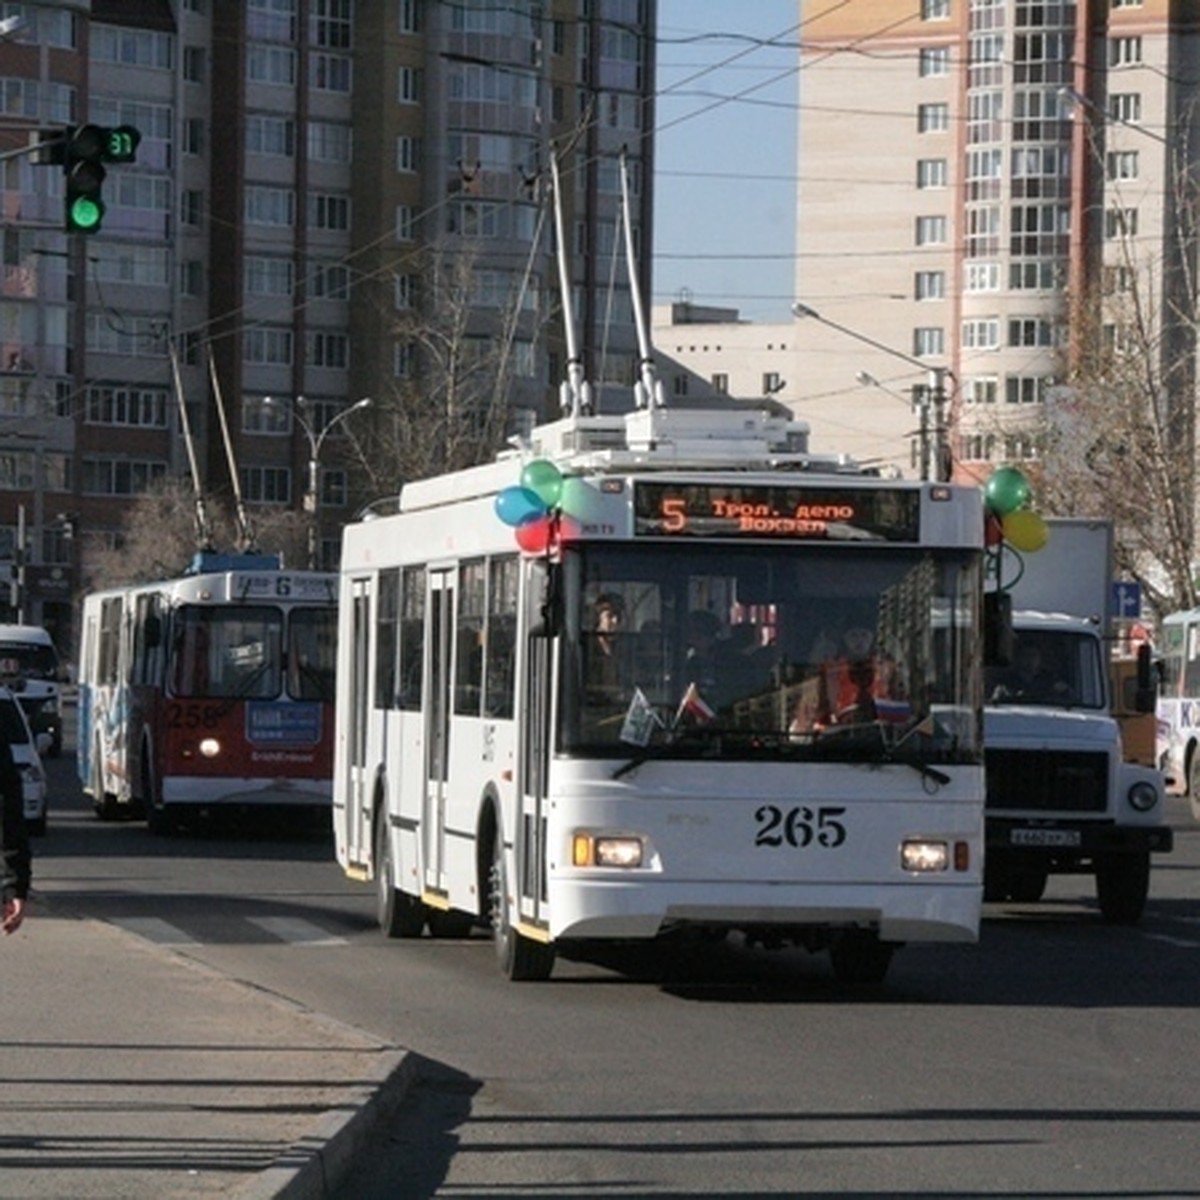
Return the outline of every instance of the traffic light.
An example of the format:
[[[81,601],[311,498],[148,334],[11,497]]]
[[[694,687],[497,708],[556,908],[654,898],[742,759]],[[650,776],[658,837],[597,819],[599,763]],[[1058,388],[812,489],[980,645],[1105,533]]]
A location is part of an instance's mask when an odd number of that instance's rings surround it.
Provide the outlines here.
[[[68,232],[95,233],[100,229],[105,210],[101,194],[106,162],[131,162],[135,160],[141,132],[128,124],[114,127],[86,124],[65,130],[62,154],[63,169],[66,176],[65,201],[65,227]]]

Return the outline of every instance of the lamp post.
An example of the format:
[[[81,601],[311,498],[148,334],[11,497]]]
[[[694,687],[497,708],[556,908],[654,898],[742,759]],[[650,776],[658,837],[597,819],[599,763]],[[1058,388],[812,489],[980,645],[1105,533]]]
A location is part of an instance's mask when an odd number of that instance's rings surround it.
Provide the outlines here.
[[[922,435],[921,459],[921,479],[930,479],[928,444],[928,408],[932,403],[934,415],[934,443],[932,456],[935,464],[934,477],[943,482],[949,481],[953,466],[946,431],[946,380],[956,382],[953,371],[946,367],[934,367],[885,343],[822,315],[814,308],[797,300],[792,306],[792,315],[804,319],[816,321],[874,349],[929,372],[929,386],[920,402]]]
[[[308,569],[315,569],[317,564],[319,481],[319,464],[321,452],[326,436],[353,413],[371,406],[371,397],[364,397],[336,414],[318,429],[305,413],[310,404],[304,396],[297,396],[291,407],[296,420],[307,438],[309,449],[306,487],[302,506],[308,518]],[[272,398],[266,397],[263,403],[270,403]]]
[[[919,417],[919,428],[905,436],[918,438],[920,472],[922,480],[928,480],[930,476],[931,452],[929,422],[929,390],[923,385],[913,385],[910,390],[910,396],[906,397],[899,392],[888,386],[871,373],[861,369],[856,374],[856,381],[864,386],[875,388],[893,397],[911,409],[916,409]]]

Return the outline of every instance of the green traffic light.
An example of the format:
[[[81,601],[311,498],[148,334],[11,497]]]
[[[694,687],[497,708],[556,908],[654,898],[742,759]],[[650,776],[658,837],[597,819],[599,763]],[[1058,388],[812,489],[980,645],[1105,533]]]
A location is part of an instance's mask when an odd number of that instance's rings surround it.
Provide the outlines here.
[[[71,202],[68,213],[68,226],[70,230],[82,232],[93,232],[100,226],[103,214],[103,205],[96,200],[86,196],[81,196],[76,198]]]

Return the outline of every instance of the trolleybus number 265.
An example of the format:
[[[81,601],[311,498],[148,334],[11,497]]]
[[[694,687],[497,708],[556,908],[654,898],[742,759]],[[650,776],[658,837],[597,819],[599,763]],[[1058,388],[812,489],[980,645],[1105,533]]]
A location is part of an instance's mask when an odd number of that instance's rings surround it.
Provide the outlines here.
[[[804,849],[814,844],[827,849],[835,849],[846,841],[847,833],[846,826],[838,819],[846,813],[845,806],[823,806],[813,809],[806,806],[795,806],[785,810],[773,804],[759,806],[755,813],[755,820],[758,826],[754,842],[755,846],[778,847],[784,845]]]

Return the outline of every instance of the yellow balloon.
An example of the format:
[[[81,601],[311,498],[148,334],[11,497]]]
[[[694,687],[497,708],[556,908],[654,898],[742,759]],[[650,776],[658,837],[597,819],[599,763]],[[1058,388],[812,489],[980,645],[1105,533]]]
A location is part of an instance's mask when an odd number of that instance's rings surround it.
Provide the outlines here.
[[[1004,537],[1017,550],[1027,552],[1035,552],[1044,548],[1049,539],[1049,529],[1045,521],[1036,513],[1027,509],[1021,509],[1004,516],[1001,521]]]

